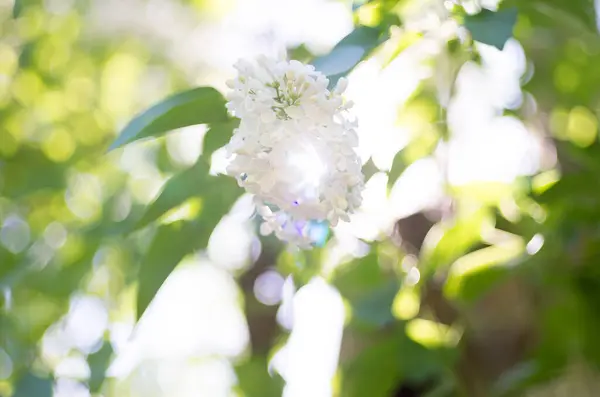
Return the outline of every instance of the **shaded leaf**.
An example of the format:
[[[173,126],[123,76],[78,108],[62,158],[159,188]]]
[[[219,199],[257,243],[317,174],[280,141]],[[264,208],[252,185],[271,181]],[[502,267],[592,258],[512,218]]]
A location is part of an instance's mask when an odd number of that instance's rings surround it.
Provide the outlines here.
[[[49,160],[41,150],[25,147],[19,150],[17,154],[4,162],[0,163],[0,168],[2,172],[3,181],[2,190],[3,195],[14,198],[18,198],[25,195],[42,190],[56,190],[63,189],[66,184],[66,172],[68,168],[65,164],[58,164]]]
[[[507,9],[494,12],[485,9],[475,15],[470,15],[465,17],[464,26],[471,32],[473,39],[482,43],[490,45],[502,50],[505,44],[512,35],[513,29],[517,19],[517,8],[513,7]]]
[[[362,26],[357,28],[339,42],[328,54],[315,59],[312,63],[316,69],[325,74],[330,79],[330,87],[335,86],[338,80],[348,74],[357,64],[363,60],[380,44],[387,40],[387,34],[376,28]]]
[[[105,341],[100,350],[88,356],[88,363],[90,370],[89,387],[91,392],[94,393],[99,391],[105,379],[106,371],[113,353],[113,350],[110,342]]]
[[[128,124],[108,149],[111,150],[145,137],[158,136],[171,130],[192,125],[227,121],[228,117],[225,107],[225,99],[217,90],[211,87],[199,87],[176,94],[165,99],[134,118]]]
[[[441,349],[432,350],[427,349],[411,340],[400,330],[396,330],[392,335],[384,336],[378,333],[374,338],[374,343],[362,351],[351,361],[345,365],[344,378],[341,395],[349,397],[389,397],[398,385],[408,383],[423,383],[439,375],[444,369],[444,356]]]
[[[362,325],[380,327],[393,322],[392,305],[399,288],[399,284],[396,279],[385,274],[380,265],[377,253],[373,252],[368,255],[341,266],[334,276],[333,285],[339,290],[343,297],[349,301],[353,309],[353,319]]]
[[[20,378],[16,385],[13,397],[52,397],[53,393],[52,389],[53,381],[49,378],[41,378],[28,372]]]

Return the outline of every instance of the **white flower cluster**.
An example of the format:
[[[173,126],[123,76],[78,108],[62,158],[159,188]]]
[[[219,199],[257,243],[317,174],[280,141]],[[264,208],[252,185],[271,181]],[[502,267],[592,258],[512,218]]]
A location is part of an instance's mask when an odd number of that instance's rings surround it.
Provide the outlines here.
[[[311,246],[311,223],[328,220],[333,227],[341,220],[347,221],[349,216],[361,203],[361,193],[364,182],[360,159],[354,149],[359,141],[355,130],[356,122],[349,121],[347,110],[352,106],[341,97],[347,85],[347,79],[340,79],[334,90],[328,90],[328,79],[312,66],[296,61],[277,60],[261,56],[254,62],[240,60],[235,66],[239,73],[236,79],[226,82],[232,90],[228,95],[227,109],[241,120],[227,147],[229,154],[234,156],[227,170],[228,174],[235,177],[240,185],[255,196],[258,212],[265,221],[261,226],[261,234],[274,233],[281,239],[303,247]]]

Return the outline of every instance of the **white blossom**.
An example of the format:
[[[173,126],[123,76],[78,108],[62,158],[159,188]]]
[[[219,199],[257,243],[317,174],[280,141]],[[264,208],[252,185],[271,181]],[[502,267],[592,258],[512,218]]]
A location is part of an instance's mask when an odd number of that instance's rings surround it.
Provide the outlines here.
[[[233,158],[226,172],[238,180],[239,185],[255,196],[258,212],[264,220],[260,230],[264,234],[275,233],[279,238],[305,248],[311,245],[310,229],[313,222],[328,221],[334,227],[340,220],[349,221],[348,215],[360,206],[363,181],[360,158],[355,151],[357,144],[356,121],[350,119],[348,110],[352,105],[341,97],[348,83],[343,77],[332,91],[328,89],[329,80],[312,66],[296,61],[277,60],[262,56],[253,62],[241,60],[234,65],[239,73],[236,79],[226,82],[231,89],[228,95],[227,109],[241,120],[227,147],[228,153]]]

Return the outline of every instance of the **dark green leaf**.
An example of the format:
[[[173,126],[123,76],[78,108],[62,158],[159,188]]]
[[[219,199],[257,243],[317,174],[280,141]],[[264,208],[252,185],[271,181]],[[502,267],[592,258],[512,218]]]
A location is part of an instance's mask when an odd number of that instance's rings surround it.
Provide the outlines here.
[[[109,151],[139,139],[152,136],[157,136],[174,129],[200,124],[227,121],[228,117],[225,107],[225,100],[219,92],[211,87],[199,87],[169,97],[155,105],[133,119],[110,146]]]
[[[107,341],[105,341],[101,349],[95,353],[88,356],[88,363],[90,370],[89,388],[92,393],[95,393],[99,391],[105,379],[107,367],[108,367],[113,351],[111,344]]]
[[[357,28],[344,38],[334,47],[330,53],[314,60],[313,63],[316,69],[328,76],[330,81],[330,87],[334,86],[340,78],[348,74],[355,66],[369,55],[372,50],[387,39],[387,33],[382,33],[380,29],[362,26]]]
[[[53,393],[52,388],[52,380],[48,378],[41,378],[30,373],[27,373],[20,378],[16,385],[13,397],[52,397]]]
[[[467,16],[464,23],[466,28],[470,31],[474,40],[490,45],[502,50],[506,42],[512,35],[513,29],[517,19],[517,8],[513,7],[511,8],[494,12],[484,9],[479,14]]]
[[[227,122],[219,123],[212,124],[204,139],[203,151],[203,155],[207,156],[211,154],[216,150],[220,148],[226,144],[230,139],[232,135],[233,130],[238,127],[239,123],[239,119],[234,119]]]

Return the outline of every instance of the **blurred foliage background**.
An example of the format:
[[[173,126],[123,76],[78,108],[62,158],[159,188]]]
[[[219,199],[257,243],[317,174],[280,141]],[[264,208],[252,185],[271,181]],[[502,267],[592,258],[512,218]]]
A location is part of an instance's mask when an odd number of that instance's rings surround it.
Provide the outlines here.
[[[597,137],[600,105],[600,45],[594,0],[441,1],[436,0],[304,1],[246,0],[0,0],[0,395],[20,397],[151,396],[280,396],[284,380],[267,370],[269,360],[287,338],[289,325],[279,308],[284,280],[290,274],[299,286],[319,274],[339,290],[346,303],[346,324],[333,394],[344,397],[473,396],[597,396],[600,392],[600,148]],[[293,253],[275,239],[257,235],[250,200],[223,171],[226,161],[222,150],[237,122],[225,114],[223,94],[236,59],[268,52],[283,44],[292,58],[313,63],[333,80],[347,74],[360,125],[361,152],[368,181],[364,207],[349,223],[324,234],[321,246],[305,253]],[[211,86],[180,97],[155,125],[120,143],[151,135],[158,137],[106,151],[132,117],[169,95],[199,86]]]

